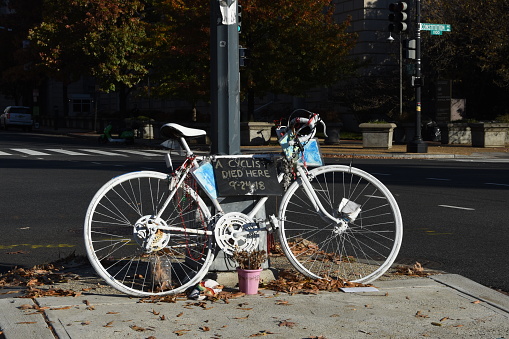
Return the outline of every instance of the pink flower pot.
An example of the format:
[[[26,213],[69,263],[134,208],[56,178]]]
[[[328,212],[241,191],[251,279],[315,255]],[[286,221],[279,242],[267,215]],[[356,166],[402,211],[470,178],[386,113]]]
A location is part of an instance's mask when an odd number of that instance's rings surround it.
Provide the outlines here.
[[[240,291],[246,294],[257,294],[259,285],[260,277],[260,273],[262,269],[249,270],[245,269],[239,269],[238,267],[237,272],[238,272],[239,286]]]

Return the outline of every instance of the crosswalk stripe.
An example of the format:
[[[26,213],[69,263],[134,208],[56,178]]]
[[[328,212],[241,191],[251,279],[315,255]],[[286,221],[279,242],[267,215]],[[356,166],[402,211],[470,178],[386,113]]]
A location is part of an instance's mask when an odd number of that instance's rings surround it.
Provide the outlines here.
[[[115,151],[128,153],[131,154],[146,156],[160,156],[160,154],[157,154],[145,152],[132,150],[115,150]]]
[[[11,150],[26,154],[31,155],[50,155],[50,154],[38,151],[27,149],[13,149]]]
[[[89,154],[77,152],[69,150],[59,149],[46,149],[46,150],[58,153],[60,153],[68,155],[87,155]]]
[[[152,152],[157,152],[155,153],[165,154],[170,152],[170,150],[147,150],[145,151]]]
[[[7,153],[7,152],[0,151],[0,155],[13,155],[11,153]]]
[[[128,155],[116,153],[101,150],[93,149],[80,149],[83,151],[98,154],[102,155],[117,156],[127,157]]]

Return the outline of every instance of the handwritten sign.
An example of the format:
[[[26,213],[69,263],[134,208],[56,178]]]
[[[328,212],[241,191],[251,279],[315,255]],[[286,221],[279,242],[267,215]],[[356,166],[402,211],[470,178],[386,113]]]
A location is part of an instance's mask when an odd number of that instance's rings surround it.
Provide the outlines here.
[[[219,196],[257,195],[282,195],[282,189],[277,179],[277,172],[275,163],[266,159],[250,157],[233,157],[231,158],[217,158],[212,163],[217,190]]]

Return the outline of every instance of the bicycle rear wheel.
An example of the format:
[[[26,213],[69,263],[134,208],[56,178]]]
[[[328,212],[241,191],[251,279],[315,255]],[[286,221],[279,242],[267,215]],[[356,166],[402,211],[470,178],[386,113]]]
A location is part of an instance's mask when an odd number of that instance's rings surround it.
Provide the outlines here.
[[[111,286],[124,293],[137,296],[161,295],[178,293],[196,284],[206,273],[213,259],[212,243],[213,237],[209,229],[210,212],[201,198],[188,182],[179,188],[160,218],[154,218],[169,196],[168,175],[163,173],[146,171],[125,174],[111,180],[98,191],[89,205],[84,226],[84,236],[89,260],[99,275]],[[157,229],[158,225],[179,227],[181,231],[172,231]]]
[[[316,211],[303,188],[303,184],[300,178],[291,185],[282,200],[279,212],[280,226],[278,231],[284,253],[299,272],[314,278],[345,279],[352,282],[368,283],[378,278],[390,268],[396,258],[401,244],[403,228],[401,215],[396,201],[391,193],[381,182],[371,175],[359,169],[341,165],[329,165],[310,170],[310,181],[313,189],[327,212],[341,221],[335,222]]]

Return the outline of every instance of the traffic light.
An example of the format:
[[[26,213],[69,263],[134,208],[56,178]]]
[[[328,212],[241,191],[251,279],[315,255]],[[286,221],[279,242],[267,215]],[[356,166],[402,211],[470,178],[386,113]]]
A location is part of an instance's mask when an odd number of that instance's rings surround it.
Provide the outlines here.
[[[408,17],[407,12],[408,6],[406,2],[401,1],[399,2],[389,4],[389,9],[392,13],[389,16],[389,20],[392,24],[389,24],[389,32],[405,32],[408,26],[406,21]]]
[[[241,5],[237,5],[237,23],[238,33],[241,33],[242,19],[242,7]]]
[[[404,54],[403,53],[404,58],[409,59],[415,59],[416,57],[416,50],[415,52],[416,46],[416,40],[414,39],[406,39],[402,41],[403,46]]]

